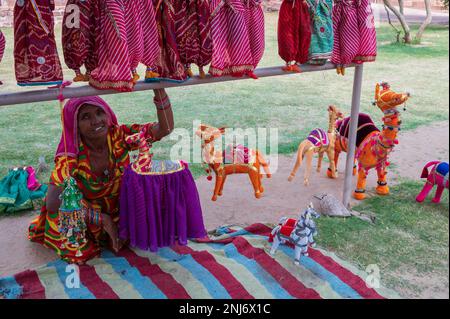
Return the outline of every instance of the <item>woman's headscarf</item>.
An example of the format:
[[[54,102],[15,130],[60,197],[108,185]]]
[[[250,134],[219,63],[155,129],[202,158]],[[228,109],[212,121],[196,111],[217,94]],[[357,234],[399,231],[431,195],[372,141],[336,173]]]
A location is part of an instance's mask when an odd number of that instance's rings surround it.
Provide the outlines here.
[[[64,118],[64,125],[63,129],[65,133],[67,150],[65,150],[64,137],[62,133],[61,138],[55,157],[55,158],[59,156],[65,156],[77,158],[79,151],[79,144],[78,121],[78,113],[81,107],[82,106],[88,104],[102,108],[108,117],[108,121],[107,125],[110,127],[118,124],[116,116],[113,111],[104,100],[97,96],[89,96],[91,97],[72,98],[65,104],[63,112]]]

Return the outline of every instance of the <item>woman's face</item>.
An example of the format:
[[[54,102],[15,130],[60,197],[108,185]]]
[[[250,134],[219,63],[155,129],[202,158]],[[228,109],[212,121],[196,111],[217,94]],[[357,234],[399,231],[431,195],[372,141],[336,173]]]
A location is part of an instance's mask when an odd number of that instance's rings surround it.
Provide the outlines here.
[[[78,113],[78,127],[80,135],[85,139],[99,139],[107,136],[108,130],[108,118],[106,114],[102,108],[97,106],[86,104],[81,107]]]

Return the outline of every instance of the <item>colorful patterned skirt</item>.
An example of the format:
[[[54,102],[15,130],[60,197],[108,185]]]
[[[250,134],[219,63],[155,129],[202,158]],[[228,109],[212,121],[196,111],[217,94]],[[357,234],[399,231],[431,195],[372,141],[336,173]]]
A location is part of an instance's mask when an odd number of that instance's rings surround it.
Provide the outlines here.
[[[16,78],[18,85],[23,86],[44,85],[61,84],[63,79],[63,75],[60,61],[58,55],[54,32],[54,19],[53,15],[54,5],[54,0],[17,0],[14,9],[14,35],[15,43],[14,47],[15,69]]]
[[[62,41],[64,57],[66,65],[75,72],[76,76],[74,82],[83,81],[88,81],[90,74],[97,66],[97,52],[95,47],[96,23],[96,16],[98,8],[97,0],[68,0],[66,6],[65,14],[63,20]],[[81,68],[84,65],[86,70],[86,75],[82,75]],[[75,12],[79,12],[79,20],[75,20]]]
[[[213,55],[211,65],[209,72],[214,76],[221,76],[225,75],[240,76],[247,75],[255,77],[253,73],[263,55],[265,43],[264,36],[264,17],[261,5],[261,0],[212,0],[210,4],[211,12],[211,30],[213,42]]]
[[[372,9],[368,0],[335,0],[335,6],[333,12],[333,28],[335,36],[332,58],[333,63],[341,67],[353,63],[359,63],[373,61],[375,60],[377,53],[376,33]]]
[[[333,23],[332,16],[333,4],[332,0],[308,0],[311,18],[311,29],[312,33],[311,38],[311,43],[309,53],[309,64],[321,65],[326,63],[331,58],[333,47],[334,38],[333,35]]]
[[[370,1],[368,0],[359,0],[358,15],[358,27],[361,40],[359,50],[354,60],[355,63],[371,62],[376,60],[377,52],[377,39],[375,26],[374,17]]]
[[[118,91],[132,91],[135,84],[139,78],[136,69],[140,63],[149,66],[153,65],[158,58],[159,54],[159,49],[157,33],[157,28],[151,0],[136,0],[132,1],[116,0],[106,0],[100,3],[99,26],[99,30],[96,41],[98,49],[98,66],[92,73],[90,84],[97,89],[114,89]]]
[[[158,27],[158,38],[160,50],[160,54],[157,62],[153,65],[152,70],[158,73],[158,77],[154,78],[150,78],[146,77],[146,81],[149,82],[163,80],[178,82],[183,82],[187,80],[188,76],[180,56],[177,40],[176,23],[176,8],[173,4],[177,2],[174,0],[154,0],[156,20]]]
[[[207,0],[172,0],[172,4],[175,9],[175,28],[176,36],[180,58],[190,76],[190,64],[194,64],[198,65],[203,73],[203,67],[209,64],[212,58],[212,42],[210,25],[209,21],[210,17],[209,4]]]
[[[302,64],[306,63],[308,60],[309,52],[311,41],[311,23],[308,6],[307,2],[302,0],[284,0],[280,8],[278,24],[278,43],[279,55],[286,63],[295,62]]]
[[[121,239],[130,240],[130,245],[145,250],[156,251],[161,247],[167,247],[175,244],[186,245],[189,238],[202,238],[206,236],[199,196],[194,180],[186,164],[180,162],[158,161],[153,160],[152,165],[152,172],[145,174],[134,172],[132,164],[127,168],[122,179],[120,198],[120,204],[119,235]]]

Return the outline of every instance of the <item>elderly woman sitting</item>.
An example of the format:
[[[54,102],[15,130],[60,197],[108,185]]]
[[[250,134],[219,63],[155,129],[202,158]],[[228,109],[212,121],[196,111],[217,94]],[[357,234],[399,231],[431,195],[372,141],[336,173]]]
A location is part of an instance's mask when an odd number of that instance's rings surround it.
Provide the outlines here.
[[[55,168],[51,176],[47,198],[40,215],[31,224],[29,228],[29,239],[55,250],[63,260],[75,263],[83,263],[88,260],[99,255],[102,244],[109,242],[112,249],[117,252],[123,244],[118,235],[119,205],[119,199],[121,179],[126,167],[130,164],[129,152],[138,147],[126,143],[126,137],[141,131],[145,127],[146,137],[150,143],[158,141],[170,133],[173,129],[174,122],[170,102],[168,97],[163,89],[155,90],[154,102],[157,110],[158,122],[141,125],[119,125],[116,117],[112,110],[105,101],[98,97],[75,98],[68,101],[64,108],[63,114],[64,118],[65,140],[61,136],[61,141],[55,156]],[[64,246],[58,228],[58,211],[61,203],[59,198],[68,171],[76,181],[90,210],[100,212],[95,221],[88,222],[88,241],[79,248],[83,256],[77,256],[76,251]]]

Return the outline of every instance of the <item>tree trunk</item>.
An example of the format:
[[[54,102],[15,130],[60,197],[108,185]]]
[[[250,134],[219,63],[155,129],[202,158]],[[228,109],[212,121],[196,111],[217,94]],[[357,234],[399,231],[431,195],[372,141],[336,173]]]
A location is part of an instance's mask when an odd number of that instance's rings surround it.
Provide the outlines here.
[[[426,28],[432,21],[431,3],[430,0],[423,0],[425,1],[426,11],[426,18],[420,27],[416,35],[415,40],[419,43],[420,43],[424,32]]]
[[[398,0],[400,11],[401,14],[404,15],[404,0]]]
[[[400,22],[405,34],[404,38],[404,42],[408,44],[410,44],[412,43],[411,32],[408,24],[403,14],[402,14],[393,6],[389,0],[383,0],[384,4],[395,14]]]

